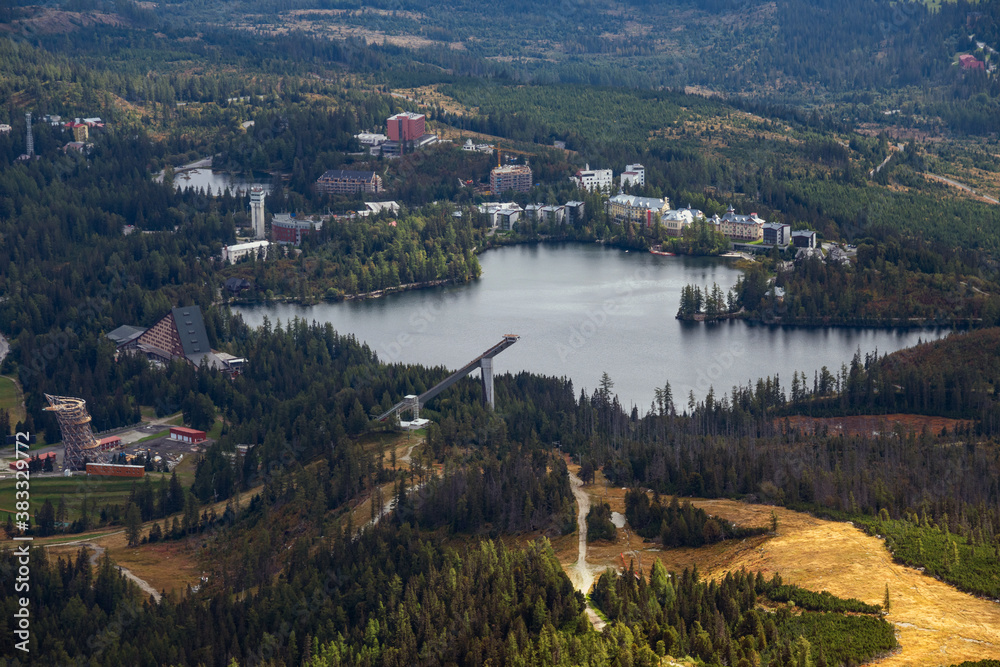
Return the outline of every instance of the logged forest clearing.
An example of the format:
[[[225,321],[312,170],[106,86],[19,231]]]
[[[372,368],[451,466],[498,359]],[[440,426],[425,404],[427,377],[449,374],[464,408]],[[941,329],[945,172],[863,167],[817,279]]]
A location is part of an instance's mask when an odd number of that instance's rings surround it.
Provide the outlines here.
[[[872,663],[889,667],[909,667],[958,664],[966,660],[1000,659],[1000,604],[966,594],[915,569],[895,564],[881,539],[868,535],[850,523],[829,521],[783,508],[728,500],[692,500],[693,504],[710,514],[749,527],[768,525],[773,510],[779,520],[777,535],[725,541],[705,547],[664,549],[657,543],[643,540],[627,527],[618,529],[616,541],[589,544],[586,561],[596,576],[607,567],[617,567],[632,560],[649,573],[656,558],[671,572],[696,565],[703,578],[719,579],[732,570],[762,571],[768,578],[778,572],[785,582],[816,591],[827,591],[840,598],[856,598],[869,604],[881,604],[888,583],[892,609],[885,618],[895,625],[900,648],[895,654]],[[599,472],[594,482],[583,487],[593,503],[606,501],[614,512],[625,512],[624,489],[608,486]],[[576,567],[576,533],[553,540],[553,546],[567,573]]]

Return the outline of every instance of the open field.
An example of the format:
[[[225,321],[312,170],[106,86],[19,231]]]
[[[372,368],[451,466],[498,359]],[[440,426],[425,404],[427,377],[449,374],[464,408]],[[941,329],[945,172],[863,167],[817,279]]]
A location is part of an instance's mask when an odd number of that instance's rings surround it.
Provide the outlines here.
[[[902,667],[949,665],[975,659],[1000,658],[1000,604],[968,595],[920,572],[894,563],[882,540],[866,534],[849,523],[832,522],[782,508],[724,500],[693,500],[694,504],[712,514],[745,526],[767,525],[773,509],[780,520],[777,536],[725,542],[700,549],[660,549],[658,544],[647,542],[626,529],[619,529],[616,543],[591,543],[586,556],[592,571],[619,565],[623,552],[627,563],[631,557],[648,572],[655,558],[661,560],[668,570],[679,571],[696,564],[704,577],[718,578],[734,570],[763,571],[767,577],[779,572],[785,581],[818,591],[826,590],[839,597],[859,599],[867,603],[881,604],[888,583],[892,607],[887,619],[896,625],[901,651],[876,663],[883,666]],[[608,502],[613,511],[624,512],[624,489],[606,486],[600,475],[594,483],[584,487],[593,501]],[[567,572],[576,563],[575,535],[553,539],[553,547]]]
[[[124,532],[118,533],[94,540],[108,552],[113,562],[127,569],[157,591],[182,594],[188,586],[193,586],[199,584],[202,571],[192,550],[186,540],[160,542],[135,548],[128,548]],[[70,545],[49,547],[48,552],[51,557],[74,558],[81,547],[79,543]],[[198,535],[188,539],[197,539]]]
[[[0,409],[6,409],[10,416],[10,422],[12,430],[17,423],[25,418],[25,413],[23,403],[23,396],[19,386],[13,378],[6,376],[0,376]]]
[[[842,433],[846,435],[872,435],[879,433],[892,432],[897,425],[902,426],[905,432],[921,433],[925,427],[933,434],[939,434],[945,427],[950,432],[954,432],[956,426],[967,426],[972,423],[968,420],[959,420],[933,416],[902,414],[891,414],[887,415],[816,418],[799,415],[786,418],[790,426],[805,432],[813,432],[825,426],[830,433]],[[784,422],[784,418],[778,421]]]
[[[103,477],[73,476],[75,477],[32,477],[30,490],[32,512],[38,511],[47,499],[57,508],[61,497],[65,499],[67,510],[67,521],[71,522],[79,518],[82,501],[86,495],[93,516],[94,511],[98,512],[107,504],[118,504],[123,506],[127,503],[133,484],[145,484],[142,479]],[[0,480],[0,512],[14,512],[15,479]],[[194,474],[194,458],[184,457],[188,466],[178,473],[182,483],[188,483]],[[170,474],[158,473],[146,473],[155,490],[159,485],[161,477],[169,482]]]

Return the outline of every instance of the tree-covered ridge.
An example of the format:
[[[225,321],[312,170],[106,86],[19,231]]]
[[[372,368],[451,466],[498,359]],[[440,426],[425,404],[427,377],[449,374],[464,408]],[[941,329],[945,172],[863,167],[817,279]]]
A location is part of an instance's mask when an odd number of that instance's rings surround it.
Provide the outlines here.
[[[417,525],[427,528],[448,527],[451,532],[475,533],[484,532],[494,535],[539,531],[554,536],[571,532],[575,529],[575,510],[566,465],[562,458],[548,455],[543,449],[512,448],[499,462],[494,456],[482,461],[477,456],[461,470],[447,471],[442,477],[433,476],[413,494],[413,511]]]
[[[890,234],[856,239],[856,256],[843,261],[831,257],[797,256],[792,260],[777,256],[774,261],[749,267],[736,287],[738,305],[746,310],[745,316],[753,320],[791,324],[889,325],[902,326],[945,324],[961,326],[993,326],[1000,315],[999,279],[985,253],[952,249],[940,243],[930,244],[917,239]],[[767,266],[776,269],[774,279],[770,281]]]
[[[454,664],[477,665],[489,660],[507,665],[521,656],[563,654],[562,664],[604,665],[622,651],[593,632],[584,616],[582,595],[574,591],[547,544],[537,543],[524,550],[507,548],[501,543],[484,542],[459,552],[404,525],[366,531],[360,538],[327,541],[313,555],[305,542],[294,551],[287,571],[240,600],[223,590],[204,601],[192,596],[165,599],[161,605],[134,604],[129,582],[105,559],[93,573],[84,549],[73,563],[51,562],[40,549],[32,551],[32,651],[40,665],[64,665],[80,659],[108,665],[208,664],[223,667],[255,661],[268,664],[365,665]],[[12,613],[17,603],[10,590],[1,593],[2,608]],[[13,655],[12,639],[6,636],[0,653]],[[106,628],[117,619],[118,634],[112,642]]]
[[[828,665],[858,664],[889,651],[896,646],[893,627],[880,617],[809,611],[794,615],[787,606],[780,606],[776,612],[761,607],[759,603],[769,600],[772,592],[787,598],[787,589],[777,576],[769,582],[761,574],[729,573],[719,582],[700,581],[697,570],[686,570],[679,575],[667,573],[661,562],[657,559],[648,578],[631,568],[619,574],[608,571],[599,578],[590,599],[610,620],[623,622],[641,628],[660,655],[691,655],[704,660],[706,665],[798,665],[805,664]],[[855,607],[848,601],[839,601],[831,596],[830,607]],[[876,607],[865,611],[870,614],[879,611]]]

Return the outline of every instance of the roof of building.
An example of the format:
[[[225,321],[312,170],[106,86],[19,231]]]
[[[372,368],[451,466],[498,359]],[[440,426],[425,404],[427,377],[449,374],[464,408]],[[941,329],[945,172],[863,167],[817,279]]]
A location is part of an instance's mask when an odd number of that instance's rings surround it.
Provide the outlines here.
[[[224,287],[228,290],[234,292],[250,288],[251,284],[245,279],[233,277],[226,280]]]
[[[566,202],[565,206],[570,207],[584,206],[584,202],[580,201],[572,200],[567,202]]]
[[[416,120],[420,119],[425,118],[424,114],[419,114],[411,112],[400,112],[390,117],[389,120],[404,118],[412,120]]]
[[[797,230],[791,232],[791,236],[795,237],[796,236],[801,236],[808,237],[815,236],[817,232],[810,230]]]
[[[320,180],[333,179],[372,180],[375,176],[375,171],[356,171],[348,170],[332,169],[326,171],[320,178]]]
[[[147,330],[144,328],[136,327],[128,325],[122,325],[105,335],[119,346],[123,345],[137,338]]]
[[[789,227],[791,226],[783,223],[773,222],[764,223],[763,228],[766,229],[780,230],[780,229]]]
[[[259,241],[254,241],[236,244],[232,244],[225,247],[230,252],[239,251],[268,246],[270,243],[266,240],[261,240]]]
[[[383,212],[387,210],[395,213],[399,211],[399,204],[394,201],[386,201],[384,202],[365,202],[365,206],[372,212],[377,213]]]
[[[201,310],[199,306],[173,307],[172,313],[185,355],[196,363],[191,357],[200,353],[210,353],[211,349]]]
[[[175,426],[170,428],[171,432],[185,435],[200,436],[205,436],[207,432],[187,427],[179,427]]]
[[[531,172],[530,166],[526,165],[506,165],[508,166],[494,167],[491,173],[495,174],[518,173],[526,171]]]
[[[622,204],[636,208],[643,208],[660,210],[666,205],[666,201],[662,199],[658,198],[641,197],[633,195],[620,194],[610,198],[609,203],[615,203]]]

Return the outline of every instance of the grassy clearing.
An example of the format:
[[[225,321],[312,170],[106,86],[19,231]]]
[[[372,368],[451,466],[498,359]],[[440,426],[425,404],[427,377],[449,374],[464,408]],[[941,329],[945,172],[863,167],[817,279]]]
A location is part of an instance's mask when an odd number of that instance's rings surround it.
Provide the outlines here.
[[[138,440],[135,444],[143,443],[149,441],[160,438],[165,437],[169,435],[169,429],[144,437]]]
[[[108,504],[124,505],[127,501],[134,483],[143,484],[142,480],[119,478],[101,478],[78,476],[69,478],[59,477],[31,478],[31,511],[38,511],[47,499],[57,508],[61,497],[65,499],[67,509],[68,521],[72,522],[80,517],[80,507],[85,496],[88,500],[88,505],[98,510]],[[15,479],[0,480],[0,512],[9,512],[14,510],[15,496]],[[160,473],[148,473],[151,482],[156,488],[160,479],[167,476]]]
[[[8,410],[12,427],[18,422],[25,418],[25,411],[23,405],[23,396],[19,386],[13,378],[6,376],[0,376],[0,409],[4,409]]]

